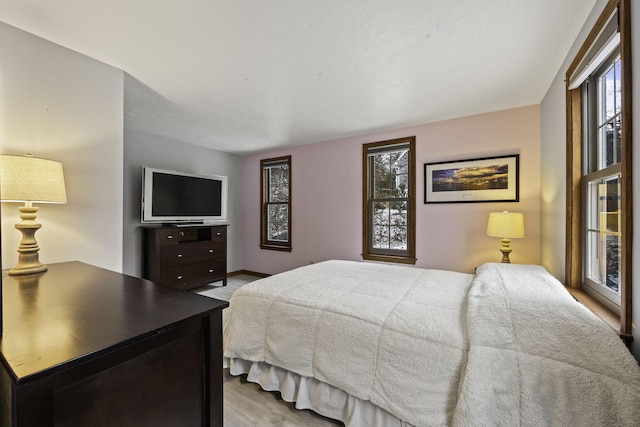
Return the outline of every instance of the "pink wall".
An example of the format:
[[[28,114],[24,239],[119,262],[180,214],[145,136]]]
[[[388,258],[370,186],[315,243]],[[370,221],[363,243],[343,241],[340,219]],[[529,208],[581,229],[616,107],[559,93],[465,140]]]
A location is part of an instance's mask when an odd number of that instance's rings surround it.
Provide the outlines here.
[[[408,136],[416,135],[417,200],[416,213],[417,266],[471,272],[483,262],[500,260],[500,240],[484,235],[489,212],[505,210],[524,213],[526,238],[512,241],[511,261],[515,263],[540,263],[540,114],[538,105],[530,106],[319,143],[295,147],[288,149],[243,157],[243,269],[273,274],[303,265],[330,259],[361,260],[362,230],[362,144]],[[491,203],[423,204],[424,163],[504,155],[520,153],[520,203]],[[291,253],[260,249],[260,159],[292,155],[293,249]]]

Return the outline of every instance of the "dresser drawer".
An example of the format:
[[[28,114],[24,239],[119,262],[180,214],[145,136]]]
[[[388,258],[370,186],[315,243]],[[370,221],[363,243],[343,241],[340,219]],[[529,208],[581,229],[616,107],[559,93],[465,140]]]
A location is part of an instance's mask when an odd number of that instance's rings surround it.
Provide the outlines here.
[[[225,225],[225,227],[212,227],[211,236],[211,241],[216,243],[225,244],[226,240],[226,234],[227,230]]]
[[[161,246],[168,245],[173,245],[178,243],[179,237],[179,228],[168,228],[164,229],[158,230],[157,237],[158,235],[158,241]]]
[[[226,260],[215,260],[186,266],[182,266],[165,269],[160,274],[159,284],[166,285],[182,289],[187,289],[203,285],[212,282],[224,279],[226,276]]]
[[[225,247],[222,243],[206,242],[193,242],[167,246],[160,248],[160,264],[165,268],[181,266],[219,259],[224,259],[225,255]]]
[[[159,229],[157,233],[160,246],[173,245],[180,243],[184,243],[206,241],[210,241],[224,243],[226,240],[226,227],[169,227],[167,228]]]
[[[223,285],[226,285],[227,225],[195,225],[193,226],[183,226],[149,227],[144,229],[145,243],[143,277],[162,284],[184,289],[200,286],[209,282],[223,280]]]

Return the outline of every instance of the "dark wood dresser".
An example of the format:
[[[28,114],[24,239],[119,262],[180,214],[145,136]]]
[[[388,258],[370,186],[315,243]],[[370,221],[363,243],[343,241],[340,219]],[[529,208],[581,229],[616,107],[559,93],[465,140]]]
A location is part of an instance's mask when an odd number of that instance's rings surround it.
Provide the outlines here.
[[[0,425],[17,427],[38,426],[222,426],[222,348],[221,337],[222,309],[228,306],[227,302],[181,291],[78,262],[49,264],[49,271],[38,275],[12,276],[3,273],[4,329],[0,344]]]
[[[227,225],[199,225],[193,226],[144,227],[144,242],[143,277],[161,284],[181,289],[191,289],[222,280],[226,286],[226,271]]]

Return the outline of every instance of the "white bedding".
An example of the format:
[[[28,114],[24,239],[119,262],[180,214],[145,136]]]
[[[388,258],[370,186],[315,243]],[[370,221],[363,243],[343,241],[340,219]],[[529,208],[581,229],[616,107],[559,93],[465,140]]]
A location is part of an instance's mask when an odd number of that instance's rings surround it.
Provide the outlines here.
[[[469,350],[467,364],[462,380],[454,421],[458,425],[475,425],[478,420],[492,420],[504,425],[640,426],[640,367],[613,330],[570,296],[560,283],[540,266],[485,264],[479,268],[468,298],[468,324]]]
[[[327,384],[383,409],[401,420],[416,426],[447,425],[609,425],[613,421],[621,425],[640,425],[640,369],[614,332],[571,298],[564,288],[543,269],[535,266],[487,264],[479,268],[477,276],[446,271],[343,261],[329,261],[294,270],[246,285],[233,295],[225,328],[225,358],[268,364]]]

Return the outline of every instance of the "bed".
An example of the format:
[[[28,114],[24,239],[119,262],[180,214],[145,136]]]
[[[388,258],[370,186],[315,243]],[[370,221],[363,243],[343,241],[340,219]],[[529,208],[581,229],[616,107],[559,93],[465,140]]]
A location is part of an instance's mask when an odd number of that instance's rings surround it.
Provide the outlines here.
[[[260,384],[265,390],[280,391],[284,400],[295,402],[298,409],[311,409],[327,417],[343,421],[346,426],[363,426],[506,425],[640,425],[640,367],[614,331],[571,297],[564,287],[541,266],[488,263],[478,268],[475,274],[362,262],[332,260],[303,267],[247,284],[232,295],[224,327],[224,357],[232,375],[247,374],[247,380]]]

